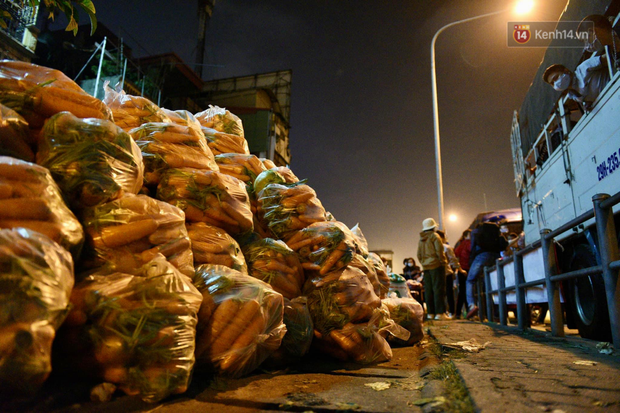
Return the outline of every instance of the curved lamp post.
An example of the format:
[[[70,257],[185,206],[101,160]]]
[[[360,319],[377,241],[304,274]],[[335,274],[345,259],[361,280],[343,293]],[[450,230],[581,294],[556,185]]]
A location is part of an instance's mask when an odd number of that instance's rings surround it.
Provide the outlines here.
[[[444,213],[443,190],[442,171],[440,149],[440,140],[439,123],[437,89],[435,51],[435,46],[438,36],[446,29],[453,26],[482,18],[499,14],[509,11],[509,9],[492,12],[452,22],[440,28],[435,34],[432,39],[431,46],[431,61],[432,83],[433,112],[434,124],[435,151],[438,200],[438,212],[439,228],[445,230],[444,225]],[[526,13],[531,9],[533,1],[520,1],[516,6],[515,11],[520,14]]]

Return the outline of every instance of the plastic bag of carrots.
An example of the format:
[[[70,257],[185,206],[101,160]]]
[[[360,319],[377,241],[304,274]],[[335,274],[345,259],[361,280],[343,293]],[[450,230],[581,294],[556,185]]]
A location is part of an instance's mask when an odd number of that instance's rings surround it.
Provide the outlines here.
[[[308,226],[313,223],[325,221],[325,211],[314,190],[306,184],[300,182],[295,184],[269,184],[256,194],[258,202],[257,214],[260,221],[265,223],[268,228],[280,239],[287,240],[296,232]]]
[[[75,256],[79,255],[84,239],[84,232],[78,220],[65,204],[60,191],[48,170],[38,165],[8,157],[0,157],[0,228],[12,228],[23,227],[42,233],[72,252]]]
[[[192,249],[194,256],[195,265],[204,264],[223,265],[230,268],[247,274],[248,270],[245,258],[237,241],[233,238],[223,229],[201,222],[187,223],[186,225],[191,242]]]
[[[305,281],[304,273],[296,253],[292,250],[282,241],[276,240],[270,238],[267,238],[246,244],[243,248],[243,252],[248,266],[248,271],[250,275],[267,283],[277,292],[281,294],[286,298],[293,299],[301,295],[301,290]]]
[[[186,110],[178,110],[174,111],[166,108],[161,108],[162,112],[169,118],[172,123],[182,126],[186,126],[201,132],[201,125],[192,113]]]
[[[155,104],[145,97],[129,95],[122,90],[117,91],[109,87],[109,83],[107,80],[104,84],[105,96],[103,101],[111,110],[113,115],[114,123],[126,131],[130,130],[148,122],[170,122],[169,117]]]
[[[203,126],[201,128],[206,138],[209,147],[215,155],[229,153],[246,154],[250,155],[248,143],[243,136],[221,132],[217,130]]]
[[[375,269],[376,274],[381,286],[380,294],[380,298],[386,298],[389,290],[390,284],[390,280],[385,265],[379,255],[372,252],[368,254],[367,260]]]
[[[356,246],[354,237],[350,230],[342,223],[338,221],[333,221],[329,222],[316,222],[297,232],[286,241],[288,246],[299,254],[302,265],[305,270],[319,271],[321,275],[346,267],[351,261],[356,254]]]
[[[215,155],[215,161],[218,165],[221,172],[241,180],[251,187],[257,176],[262,172],[266,170],[260,160],[255,155],[231,153],[224,154]]]
[[[279,348],[287,329],[283,322],[283,297],[264,282],[226,267],[217,265],[202,265],[197,268],[194,283],[203,295],[203,302],[199,314],[199,324],[196,348],[197,363],[212,367],[221,375],[237,378],[252,372],[268,357]]]
[[[359,269],[367,276],[371,284],[376,295],[379,297],[381,296],[383,287],[379,280],[377,276],[375,267],[365,258],[360,254],[355,254],[355,255],[349,264],[349,266]]]
[[[195,360],[194,356],[197,318],[202,297],[189,278],[183,275],[160,255],[142,267],[137,276],[120,273],[109,273],[93,274],[76,285],[71,296],[72,309],[63,327],[59,332],[58,358],[64,358],[63,363],[67,370],[93,376],[106,382],[115,384],[128,395],[138,395],[146,402],[157,402],[170,395],[186,392]]]
[[[380,333],[380,329],[372,320],[364,323],[347,323],[342,329],[335,329],[326,334],[321,334],[315,330],[315,337],[313,344],[318,350],[342,361],[353,361],[362,364],[370,364],[388,361],[392,358],[392,351],[390,346],[384,337]]]
[[[314,330],[311,316],[307,304],[307,297],[302,296],[290,300],[284,299],[284,321],[287,331],[283,339],[281,348],[287,356],[302,357],[308,352],[311,346],[314,334]]]
[[[170,203],[182,209],[185,213],[187,222],[204,222],[226,230],[231,236],[253,231],[253,223],[249,199],[244,182],[219,172],[186,168],[165,170],[157,189],[157,198]]]
[[[276,164],[270,159],[266,158],[259,158],[267,170],[274,168],[276,168]]]
[[[95,206],[121,197],[126,194],[137,194],[143,183],[143,163],[140,149],[129,135],[110,121],[91,118],[81,120],[68,112],[62,112],[49,119],[42,131],[42,139],[37,156],[37,163],[49,169],[72,208],[78,209]]]
[[[185,216],[181,210],[165,202],[154,199],[144,195],[136,195],[122,198],[85,211],[83,221],[87,236],[87,246],[82,264],[85,269],[105,267],[109,272],[119,272],[132,274],[139,270],[142,266],[161,254],[182,273],[190,277],[194,274],[193,256],[189,237],[185,225]]]
[[[243,138],[244,136],[244,132],[242,122],[239,117],[233,114],[224,108],[216,106],[210,105],[208,109],[204,111],[195,114],[196,119],[198,120],[203,127],[214,129],[220,132],[223,132],[229,134],[236,135]]]
[[[142,152],[145,168],[144,178],[147,185],[155,185],[159,183],[163,171],[170,168],[180,168],[184,167],[220,171],[201,131],[189,126],[183,126],[172,123],[149,122],[131,130],[129,133],[136,142]]]
[[[35,157],[31,147],[36,143],[36,139],[32,138],[30,132],[28,125],[24,118],[15,111],[6,106],[0,104],[0,155],[5,155],[24,160],[29,162],[33,162]]]
[[[270,169],[280,174],[284,179],[286,183],[290,184],[299,182],[299,178],[294,174],[290,168],[283,166],[278,166],[280,167],[275,167]]]
[[[402,345],[412,345],[418,342],[424,337],[423,324],[424,309],[420,303],[414,299],[410,298],[388,298],[381,301],[386,306],[389,311],[390,317],[394,322],[410,332],[410,338],[404,339],[393,336],[388,336],[388,341],[395,344]]]
[[[314,324],[314,328],[323,335],[334,329],[339,329],[349,322],[359,322],[369,320],[376,308],[380,307],[381,301],[374,291],[367,277],[361,270],[350,266],[340,270],[331,272],[325,276],[318,275],[308,279],[304,286],[303,295],[308,297],[308,306]]]
[[[69,308],[69,298],[73,284],[73,261],[71,255],[63,248],[42,234],[22,228],[10,230],[6,229],[0,230],[0,393],[3,397],[34,393],[43,383],[51,372],[51,350],[56,331],[64,319]]]
[[[68,111],[79,117],[112,120],[112,112],[102,101],[86,93],[80,86],[61,72],[57,70],[24,62],[2,60],[0,64],[0,103],[11,108],[24,117],[32,129],[38,129],[42,127],[46,119],[62,111]]]

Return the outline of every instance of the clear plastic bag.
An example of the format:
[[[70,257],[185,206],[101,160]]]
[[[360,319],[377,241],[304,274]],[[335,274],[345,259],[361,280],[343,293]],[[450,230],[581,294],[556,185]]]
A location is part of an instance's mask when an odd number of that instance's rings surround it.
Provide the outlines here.
[[[226,267],[217,265],[202,265],[197,268],[194,283],[204,296],[199,315],[199,328],[196,343],[196,354],[197,362],[214,368],[221,375],[237,378],[251,373],[267,358],[280,347],[286,328],[283,322],[283,297],[264,282]]]
[[[355,254],[355,255],[349,264],[349,266],[359,269],[367,276],[371,284],[376,295],[380,297],[382,293],[382,285],[379,281],[376,271],[375,267],[365,258],[360,254]]]
[[[10,397],[18,394],[30,394],[35,392],[47,378],[51,371],[51,349],[56,330],[65,318],[69,308],[69,299],[74,282],[72,257],[66,250],[42,234],[22,228],[10,230],[6,229],[0,230],[0,338],[0,394]]]
[[[31,145],[35,143],[34,139],[31,137],[28,125],[24,118],[15,111],[6,106],[0,104],[0,155],[10,156],[16,158],[30,162],[34,162],[35,157]]]
[[[144,177],[146,185],[155,185],[159,183],[162,173],[167,169],[184,167],[220,171],[201,131],[188,126],[183,126],[172,123],[149,122],[131,130],[129,133],[136,142],[142,153],[145,167]]]
[[[299,182],[299,181],[298,177],[294,174],[290,168],[282,166],[271,168],[270,169],[275,171],[281,175],[284,179],[286,183],[295,183]]]
[[[65,204],[59,189],[48,170],[41,166],[9,157],[0,157],[0,228],[11,228],[24,227],[44,234],[71,252],[77,257],[81,249],[84,239],[84,232],[78,220]]]
[[[296,232],[316,222],[325,221],[325,211],[314,190],[306,184],[301,182],[294,184],[281,184],[271,183],[265,186],[261,191],[256,194],[258,202],[257,217],[263,223],[280,239],[287,240]]]
[[[266,158],[259,158],[267,170],[271,169],[276,168],[276,164],[270,159]]]
[[[325,276],[318,275],[308,279],[304,286],[303,295],[308,297],[308,306],[311,314],[315,329],[322,334],[326,334],[335,329],[343,328],[346,323],[366,321],[370,319],[374,310],[381,306],[381,301],[375,293],[367,277],[361,270],[350,266],[340,270],[331,272]]]
[[[185,216],[181,210],[165,202],[154,199],[144,195],[137,195],[122,198],[85,211],[83,221],[88,238],[82,263],[85,269],[105,267],[109,272],[119,272],[133,274],[160,253],[183,274],[192,277],[194,272],[193,257],[190,241],[185,225]]]
[[[233,134],[221,132],[214,129],[205,127],[201,128],[207,140],[209,147],[215,155],[230,153],[245,154],[250,154],[248,143],[244,137]]]
[[[209,109],[195,114],[196,119],[200,122],[203,127],[215,129],[217,131],[239,136],[243,138],[244,136],[244,132],[242,122],[239,117],[233,114],[229,111],[223,108],[217,106],[209,105]]]
[[[293,299],[301,295],[301,290],[305,281],[305,276],[298,257],[283,241],[275,240],[270,238],[267,238],[246,244],[243,248],[243,253],[246,259],[248,266],[248,271],[251,276],[266,282],[277,292],[281,294],[286,298]]]
[[[204,222],[225,230],[232,235],[237,235],[252,231],[253,223],[249,197],[243,182],[235,178],[218,172],[185,168],[165,170],[157,189],[157,198],[170,203],[182,209],[185,213],[187,222]]]
[[[412,345],[418,342],[424,337],[423,326],[423,322],[424,310],[421,304],[414,299],[410,298],[388,298],[382,300],[382,303],[387,306],[391,319],[397,324],[409,331],[410,335],[408,339],[404,339],[392,336],[388,336],[388,341],[393,342],[399,345]]]
[[[351,231],[343,223],[336,221],[329,222],[316,222],[299,231],[287,240],[287,245],[299,254],[304,270],[319,271],[321,275],[325,275],[326,273],[346,267],[351,261],[356,254],[356,246],[354,237]]]
[[[201,133],[201,125],[192,113],[186,110],[177,110],[175,111],[164,108],[161,108],[162,112],[169,118],[171,122],[182,126],[186,126],[191,128]]]
[[[247,274],[248,270],[245,258],[237,241],[233,238],[223,229],[201,222],[186,224],[194,255],[194,261],[196,265],[203,264],[223,265],[230,268],[241,272]]]
[[[371,321],[364,323],[347,323],[343,328],[331,330],[328,334],[322,335],[318,335],[312,344],[321,351],[333,357],[343,361],[353,361],[362,364],[371,364],[383,362],[391,360],[393,354],[390,346],[384,337],[379,332],[379,328]]]
[[[120,273],[106,273],[94,274],[77,284],[71,296],[72,310],[59,334],[58,353],[67,368],[115,384],[128,395],[138,395],[146,402],[157,402],[170,395],[185,392],[189,384],[195,360],[194,356],[197,318],[202,299],[200,292],[193,286],[190,279],[177,270],[160,255],[140,268],[137,276]]]
[[[354,236],[356,247],[357,253],[361,254],[365,259],[369,253],[368,247],[368,243],[366,239],[359,226],[359,222],[353,228],[352,226],[351,231]]]
[[[381,286],[379,297],[382,298],[386,298],[390,287],[390,280],[384,263],[379,255],[371,252],[368,256],[368,261],[375,269],[376,274]]]
[[[257,176],[262,172],[266,170],[261,162],[255,155],[251,155],[232,153],[228,153],[226,154],[220,154],[215,156],[215,160],[218,165],[221,172],[241,180],[251,187]]]
[[[307,297],[302,296],[291,300],[285,299],[284,304],[284,323],[287,329],[287,332],[283,339],[281,348],[287,355],[295,357],[303,357],[309,350],[311,346],[313,337],[313,324],[307,304]]]
[[[37,154],[37,163],[49,169],[72,208],[78,209],[95,206],[121,197],[126,194],[137,194],[143,183],[143,167],[142,155],[139,148],[130,136],[112,122],[93,118],[80,119],[67,112],[63,112],[54,116],[47,121],[42,132],[42,141]]]
[[[103,101],[111,110],[113,114],[114,123],[126,131],[130,130],[148,122],[171,122],[168,116],[155,104],[146,98],[139,96],[127,95],[124,90],[116,91],[109,87],[109,83],[107,80],[104,84],[105,96]]]
[[[0,64],[0,103],[11,108],[24,117],[32,129],[38,129],[42,127],[45,120],[59,112],[68,111],[81,118],[94,118],[112,120],[112,112],[102,101],[88,94],[62,72],[57,70],[25,62],[2,60]]]

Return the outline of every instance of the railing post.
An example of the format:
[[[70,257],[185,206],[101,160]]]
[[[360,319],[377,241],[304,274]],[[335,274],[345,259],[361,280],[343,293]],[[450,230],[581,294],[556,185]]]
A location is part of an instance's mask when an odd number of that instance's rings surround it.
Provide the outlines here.
[[[614,270],[610,268],[610,263],[620,259],[612,207],[602,208],[601,203],[610,197],[608,194],[595,194],[592,199],[594,204],[595,217],[602,270],[602,275],[604,282],[609,314],[613,343],[616,349],[620,349],[620,295],[619,270]]]
[[[500,325],[507,325],[507,307],[505,287],[505,281],[504,268],[501,259],[497,259],[496,262],[498,289],[499,319]]]
[[[560,337],[565,336],[564,329],[564,325],[562,309],[560,299],[560,292],[557,283],[551,281],[550,277],[555,275],[556,262],[555,257],[555,248],[553,245],[553,239],[546,236],[552,231],[549,229],[542,229],[540,232],[541,236],[542,248],[545,276],[545,281],[547,292],[551,323],[551,331],[553,336]]]
[[[524,288],[520,287],[521,284],[525,282],[523,268],[523,258],[522,254],[517,254],[516,251],[513,255],[514,263],[515,285],[517,308],[517,314],[518,326],[521,330],[525,330],[529,326],[525,296],[526,296],[526,292]]]
[[[486,308],[487,321],[494,322],[493,311],[493,298],[491,293],[492,289],[490,278],[489,267],[484,266],[484,270],[485,292],[485,306],[482,306],[482,299],[481,302],[480,310],[481,316],[482,321],[482,314],[484,314],[483,309]]]

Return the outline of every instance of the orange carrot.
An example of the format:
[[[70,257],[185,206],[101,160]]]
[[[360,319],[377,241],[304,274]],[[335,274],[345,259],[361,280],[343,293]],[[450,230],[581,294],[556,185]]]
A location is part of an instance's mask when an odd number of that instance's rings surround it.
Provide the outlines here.
[[[221,362],[219,367],[224,371],[228,371],[234,364],[244,353],[244,352],[249,350],[246,348],[257,339],[258,335],[264,332],[266,322],[265,317],[262,312],[258,312],[242,334],[238,336]]]
[[[150,218],[142,220],[114,226],[108,226],[101,229],[100,233],[102,245],[109,248],[115,248],[121,246],[148,236],[157,230],[158,224],[154,219]]]
[[[183,237],[158,246],[142,252],[141,255],[143,262],[148,262],[155,258],[159,254],[169,257],[177,253],[190,248],[190,242],[188,238]]]
[[[212,357],[215,357],[228,350],[237,337],[244,331],[259,311],[261,307],[259,303],[255,300],[248,300],[247,302],[243,303],[235,316],[222,332],[216,337],[214,339],[209,350]]]
[[[45,200],[41,198],[29,197],[31,198],[18,198],[4,199],[0,200],[0,219],[14,219],[37,220],[46,221],[51,219],[52,213]]]
[[[35,231],[39,232],[47,236],[53,240],[59,242],[62,236],[62,227],[58,224],[50,222],[43,221],[27,220],[20,220],[0,219],[0,228],[16,228],[21,227],[29,229]]]
[[[320,234],[313,237],[305,239],[305,240],[297,242],[293,244],[289,241],[288,245],[292,250],[296,251],[305,246],[312,246],[326,241],[326,237]]]
[[[304,270],[315,271],[320,271],[321,267],[318,265],[317,264],[304,262],[304,263],[301,264]]]
[[[233,259],[230,255],[226,254],[214,254],[195,250],[193,251],[195,263],[217,264],[224,265],[228,267],[233,267]]]
[[[343,240],[336,248],[328,257],[324,262],[321,267],[320,274],[323,275],[327,273],[336,263],[344,254],[346,252],[347,248],[345,241]]]

